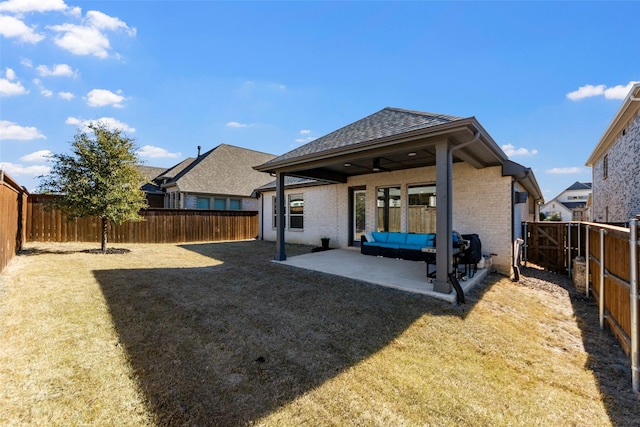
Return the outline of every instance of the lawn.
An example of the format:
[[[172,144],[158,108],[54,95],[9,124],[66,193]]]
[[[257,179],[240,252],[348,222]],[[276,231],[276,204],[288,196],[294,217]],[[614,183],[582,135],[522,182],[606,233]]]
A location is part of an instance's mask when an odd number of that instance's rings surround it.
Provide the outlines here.
[[[463,307],[421,296],[273,263],[274,243],[253,241],[246,242],[168,245],[112,245],[119,250],[107,255],[92,253],[88,244],[31,244],[0,274],[0,425],[266,425],[411,425],[639,425],[640,404],[631,391],[629,363],[610,333],[598,330],[596,304],[544,280],[545,286],[527,286],[527,272],[519,285],[493,273],[472,291]],[[288,246],[288,256],[309,252],[309,246]]]

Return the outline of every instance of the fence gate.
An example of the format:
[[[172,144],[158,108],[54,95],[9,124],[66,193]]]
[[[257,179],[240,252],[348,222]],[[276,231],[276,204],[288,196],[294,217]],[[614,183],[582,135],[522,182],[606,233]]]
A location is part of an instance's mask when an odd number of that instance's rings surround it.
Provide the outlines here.
[[[585,225],[578,222],[527,222],[523,223],[524,251],[523,260],[537,265],[553,272],[571,275],[571,260],[576,256],[580,257],[584,255],[585,249]]]

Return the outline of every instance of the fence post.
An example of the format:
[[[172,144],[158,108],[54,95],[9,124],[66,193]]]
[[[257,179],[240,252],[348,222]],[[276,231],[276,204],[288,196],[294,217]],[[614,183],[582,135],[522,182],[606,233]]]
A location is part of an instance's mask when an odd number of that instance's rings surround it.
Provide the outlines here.
[[[585,258],[586,262],[585,271],[585,282],[586,297],[589,298],[590,272],[590,258],[591,258],[589,242],[589,236],[590,226],[588,225],[586,226],[585,249]]]
[[[581,256],[581,232],[582,224],[580,221],[577,225],[578,234],[577,237],[577,241],[578,245],[577,250],[578,251],[577,256],[579,259]]]
[[[567,228],[568,258],[567,262],[568,266],[568,277],[571,278],[572,276],[572,241],[571,228],[572,224],[570,221],[567,225]]]
[[[631,325],[631,351],[632,387],[634,392],[640,391],[640,370],[639,366],[640,360],[639,352],[638,320],[639,322],[638,313],[638,242],[637,237],[638,219],[631,219],[629,224],[630,232],[630,299],[631,305],[630,309]]]
[[[600,271],[599,276],[600,280],[599,299],[599,318],[600,328],[604,330],[604,292],[605,264],[604,255],[605,257],[604,243],[605,229],[600,227]]]
[[[525,267],[527,266],[528,256],[528,223],[524,222],[523,228],[524,227],[523,235],[524,239],[524,243],[523,248],[524,248],[523,259],[525,263]]]

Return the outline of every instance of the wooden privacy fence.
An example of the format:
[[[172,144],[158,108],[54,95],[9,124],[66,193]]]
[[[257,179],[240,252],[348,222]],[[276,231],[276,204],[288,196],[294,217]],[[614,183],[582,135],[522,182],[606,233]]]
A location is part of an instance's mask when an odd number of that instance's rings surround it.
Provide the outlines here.
[[[584,223],[578,222],[526,222],[522,224],[524,241],[523,252],[523,260],[530,262],[553,272],[571,275],[572,262],[573,258],[584,256],[585,252],[585,235],[586,229]]]
[[[248,211],[189,210],[149,208],[140,212],[145,221],[128,222],[118,225],[110,224],[107,240],[112,243],[168,243],[241,240],[257,238],[258,233],[258,211]],[[101,242],[101,226],[100,219],[96,217],[82,218],[70,221],[58,210],[46,210],[46,200],[52,196],[30,195],[27,203],[26,240],[34,242]]]
[[[0,270],[1,272],[4,268],[21,247],[22,243],[25,239],[24,232],[24,220],[27,203],[26,202],[28,193],[25,189],[21,187],[0,169]]]
[[[525,243],[524,261],[531,262],[554,271],[571,275],[571,259],[584,256],[585,262],[585,288],[587,296],[592,296],[598,304],[600,327],[608,326],[617,338],[626,354],[630,356],[632,364],[632,384],[634,392],[640,391],[640,357],[638,348],[640,341],[640,323],[638,287],[638,272],[640,268],[640,260],[638,254],[638,220],[630,220],[628,228],[596,223],[529,223],[523,224]]]

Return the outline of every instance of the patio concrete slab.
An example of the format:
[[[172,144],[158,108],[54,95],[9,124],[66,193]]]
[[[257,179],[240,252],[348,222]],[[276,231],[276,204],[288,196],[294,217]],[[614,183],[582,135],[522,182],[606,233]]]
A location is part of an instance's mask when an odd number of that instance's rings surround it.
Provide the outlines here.
[[[358,248],[353,249],[335,249],[290,257],[284,261],[274,261],[282,264],[336,275],[414,293],[423,294],[453,303],[456,301],[456,294],[454,289],[449,295],[433,291],[433,284],[426,279],[426,264],[422,262],[372,256],[368,255],[362,255]],[[459,282],[465,293],[466,293],[489,273],[486,269],[479,269],[473,278]]]

